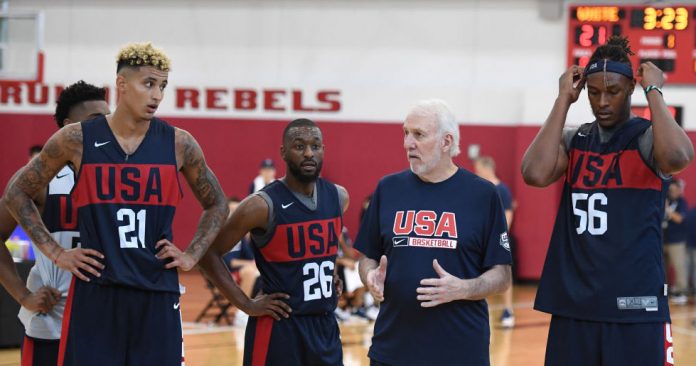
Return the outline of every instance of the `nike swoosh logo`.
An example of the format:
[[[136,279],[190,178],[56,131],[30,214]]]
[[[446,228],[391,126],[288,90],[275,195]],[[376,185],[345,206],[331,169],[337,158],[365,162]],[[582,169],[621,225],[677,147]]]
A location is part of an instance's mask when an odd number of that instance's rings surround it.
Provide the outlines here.
[[[285,209],[289,207],[295,203],[293,202],[286,204],[281,204],[281,206],[284,210]]]
[[[588,134],[578,133],[578,136],[582,137],[586,137],[587,135]]]
[[[65,177],[69,175],[69,173],[67,173],[62,175],[58,175],[57,174],[56,179],[60,179]]]
[[[406,239],[402,239],[395,241],[394,244],[398,244],[404,241]]]
[[[100,143],[95,141],[94,146],[94,147],[98,147],[97,148],[107,144],[111,142],[112,141],[108,141]]]
[[[173,309],[175,310],[179,309],[180,305],[180,303],[177,303],[173,305]]]

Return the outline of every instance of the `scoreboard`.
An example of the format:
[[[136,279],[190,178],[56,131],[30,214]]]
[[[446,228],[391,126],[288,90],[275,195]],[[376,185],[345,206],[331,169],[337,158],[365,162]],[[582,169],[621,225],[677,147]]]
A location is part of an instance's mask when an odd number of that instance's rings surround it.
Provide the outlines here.
[[[620,35],[628,37],[630,47],[635,54],[631,59],[635,71],[642,62],[651,61],[663,71],[669,84],[696,84],[696,5],[671,5],[663,4],[641,5],[583,5],[573,4],[569,8],[567,55],[568,66],[575,64],[585,66],[595,48],[605,43],[613,35]]]

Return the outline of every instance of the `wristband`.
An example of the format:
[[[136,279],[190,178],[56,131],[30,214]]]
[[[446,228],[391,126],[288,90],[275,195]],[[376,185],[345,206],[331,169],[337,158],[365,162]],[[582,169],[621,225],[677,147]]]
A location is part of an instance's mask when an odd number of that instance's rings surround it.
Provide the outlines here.
[[[659,95],[663,95],[662,89],[654,85],[648,85],[644,90],[644,92],[647,98],[647,95],[650,91],[655,90],[661,94]]]

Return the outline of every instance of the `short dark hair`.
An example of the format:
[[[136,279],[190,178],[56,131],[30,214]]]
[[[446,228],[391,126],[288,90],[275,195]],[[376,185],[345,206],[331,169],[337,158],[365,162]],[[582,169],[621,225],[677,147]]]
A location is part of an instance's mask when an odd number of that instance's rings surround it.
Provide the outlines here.
[[[296,127],[314,127],[318,128],[318,125],[313,121],[309,119],[303,118],[299,118],[301,119],[296,119],[292,121],[288,124],[284,130],[283,135],[283,142],[285,142],[285,140],[288,135],[289,130]]]
[[[42,145],[34,145],[30,147],[29,152],[29,156],[40,153],[42,151],[43,147]]]
[[[64,127],[64,121],[68,116],[73,107],[83,102],[90,101],[106,101],[106,89],[97,87],[87,83],[80,79],[79,81],[69,86],[63,90],[58,98],[54,118],[59,128]]]
[[[631,62],[629,56],[634,54],[630,47],[627,37],[617,36],[615,35],[610,37],[606,44],[599,46],[593,53],[588,63],[588,65],[596,61],[605,59],[608,60],[623,63],[631,66]]]

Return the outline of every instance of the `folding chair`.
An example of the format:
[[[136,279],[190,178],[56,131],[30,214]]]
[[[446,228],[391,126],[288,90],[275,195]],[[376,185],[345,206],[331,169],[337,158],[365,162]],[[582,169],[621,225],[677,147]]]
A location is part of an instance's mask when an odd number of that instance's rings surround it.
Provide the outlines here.
[[[195,322],[201,322],[202,319],[207,318],[212,318],[215,324],[219,324],[223,318],[227,325],[233,325],[235,313],[229,314],[230,309],[235,310],[233,306],[206,277],[206,287],[210,290],[212,297],[201,312],[196,316]]]

